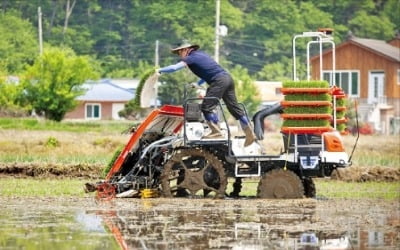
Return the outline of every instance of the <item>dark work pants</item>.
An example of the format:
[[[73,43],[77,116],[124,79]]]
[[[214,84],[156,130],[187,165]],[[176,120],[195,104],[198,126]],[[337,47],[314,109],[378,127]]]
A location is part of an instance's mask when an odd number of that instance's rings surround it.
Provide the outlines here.
[[[232,77],[228,74],[222,74],[218,76],[212,82],[208,83],[210,85],[207,89],[205,97],[203,100],[201,107],[202,110],[205,115],[213,112],[213,111],[218,104],[218,100],[222,99],[226,105],[227,108],[231,115],[237,119],[237,120],[244,116],[245,114],[241,106],[238,104],[235,92],[235,88],[234,83]],[[213,99],[207,99],[207,97],[214,97],[219,99]]]

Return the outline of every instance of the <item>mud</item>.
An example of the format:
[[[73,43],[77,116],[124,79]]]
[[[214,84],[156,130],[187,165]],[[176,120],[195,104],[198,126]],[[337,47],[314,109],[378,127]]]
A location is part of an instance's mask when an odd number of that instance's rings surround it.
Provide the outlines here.
[[[400,168],[396,168],[382,167],[376,166],[378,167],[353,167],[338,169],[332,173],[331,179],[354,182],[379,181],[392,182],[396,182],[400,181]]]
[[[104,166],[97,164],[48,164],[26,163],[0,163],[0,176],[3,175],[23,177],[33,177],[56,178],[76,178],[97,179],[101,178]],[[371,167],[360,167],[352,166],[347,168],[339,169],[332,174],[332,179],[337,180],[353,182],[377,181],[394,182],[400,181],[400,168],[380,167],[381,166]]]
[[[23,248],[29,245],[31,249],[44,249],[48,246],[60,249],[230,249],[398,249],[400,245],[400,213],[398,201],[366,200],[342,200],[335,199],[317,200],[313,199],[285,200],[244,199],[240,200],[178,199],[117,199],[105,202],[97,201],[93,198],[37,198],[16,199],[2,197],[0,201],[2,212],[0,216],[0,248]]]
[[[46,164],[30,163],[0,163],[0,176],[3,175],[21,177],[31,177],[54,178],[77,178],[94,179],[98,179],[101,175],[103,170],[103,166],[96,164],[54,164],[50,163]]]

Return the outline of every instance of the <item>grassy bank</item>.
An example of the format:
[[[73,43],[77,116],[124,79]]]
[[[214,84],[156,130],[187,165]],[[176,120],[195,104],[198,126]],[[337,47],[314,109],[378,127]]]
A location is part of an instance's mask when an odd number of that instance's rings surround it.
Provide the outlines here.
[[[0,184],[0,196],[13,197],[66,197],[70,196],[79,197],[91,196],[94,194],[88,194],[84,193],[83,189],[84,183],[89,182],[84,180],[78,179],[44,179],[22,178],[15,178],[7,177],[1,179]]]
[[[119,133],[124,130],[125,130],[131,126],[136,124],[136,122],[128,121],[67,121],[57,122],[48,120],[31,118],[0,118],[0,129],[24,130],[35,131],[53,131],[76,132],[80,133],[91,132],[112,132]]]
[[[0,118],[0,162],[8,162],[69,163],[74,164],[78,163],[87,164],[99,164],[106,165],[116,149],[127,143],[129,135],[120,133],[126,130],[136,122],[126,121],[100,121],[80,122],[64,121],[59,123],[50,121],[24,118]],[[356,149],[353,156],[352,161],[354,166],[373,167],[378,166],[393,167],[400,168],[400,136],[368,135],[361,135]],[[279,154],[283,147],[282,137],[279,132],[266,132],[263,143],[266,147],[268,154]],[[356,138],[350,135],[344,137],[344,141],[347,152],[351,153]]]
[[[83,190],[84,183],[89,182],[93,182],[93,180],[71,179],[43,179],[21,178],[7,178],[1,178],[0,187],[0,196],[9,197],[90,197],[94,197],[94,193],[86,194]],[[337,198],[360,199],[369,199],[400,200],[400,183],[370,182],[361,183],[347,182],[328,180],[317,180],[315,181],[318,198]],[[250,181],[243,184],[241,195],[255,197],[258,183]],[[227,191],[228,194],[231,189],[231,185],[229,185]]]

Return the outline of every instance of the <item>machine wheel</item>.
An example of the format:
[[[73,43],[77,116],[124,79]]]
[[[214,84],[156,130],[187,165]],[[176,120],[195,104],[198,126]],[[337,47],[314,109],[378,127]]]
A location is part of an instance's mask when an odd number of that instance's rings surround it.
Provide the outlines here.
[[[300,178],[293,172],[289,170],[278,169],[274,169],[264,174],[260,180],[258,187],[257,194],[258,198],[269,198],[273,199],[276,198],[281,199],[285,199],[302,198],[304,194],[304,189],[303,184]]]
[[[197,148],[195,149],[180,149],[171,157],[165,165],[161,175],[162,194],[166,197],[199,196],[198,191],[203,190],[203,196],[213,195],[216,198],[223,198],[227,184],[227,180],[222,163],[216,156],[202,149]]]
[[[303,179],[304,191],[304,195],[308,198],[315,198],[316,196],[316,190],[315,183],[314,183],[312,178],[308,177],[306,177]]]

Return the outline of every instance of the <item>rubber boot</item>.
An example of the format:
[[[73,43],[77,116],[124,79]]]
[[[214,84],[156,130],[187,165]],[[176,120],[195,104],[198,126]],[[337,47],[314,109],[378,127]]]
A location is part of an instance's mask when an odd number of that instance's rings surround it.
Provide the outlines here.
[[[256,141],[256,137],[253,130],[252,129],[250,125],[243,128],[243,132],[244,131],[246,137],[245,139],[244,146],[246,147],[250,145],[254,142]]]
[[[211,133],[203,137],[203,138],[207,139],[214,138],[221,138],[223,137],[220,129],[218,125],[219,124],[212,123],[214,122],[207,121],[207,123],[211,131]]]

